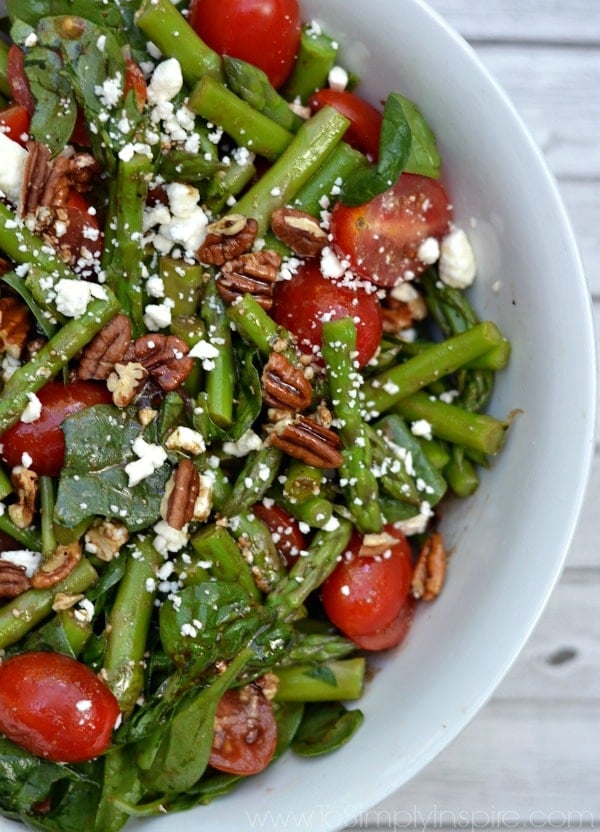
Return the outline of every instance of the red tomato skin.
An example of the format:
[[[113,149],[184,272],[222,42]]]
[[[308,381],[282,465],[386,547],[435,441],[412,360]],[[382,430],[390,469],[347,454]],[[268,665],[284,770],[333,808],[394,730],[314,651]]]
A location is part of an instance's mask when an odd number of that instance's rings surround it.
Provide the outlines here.
[[[398,645],[405,639],[412,625],[415,610],[417,603],[416,599],[410,595],[408,595],[397,616],[387,627],[374,633],[360,636],[352,636],[351,639],[360,649],[371,651],[379,651],[389,649]]]
[[[418,258],[418,250],[422,241],[429,237],[441,238],[449,229],[451,217],[451,205],[443,186],[436,180],[415,174],[403,173],[394,186],[363,205],[348,207],[338,203],[332,211],[330,228],[335,251],[349,260],[354,271],[379,286],[389,287],[414,277],[426,270],[429,266]]]
[[[30,119],[26,108],[19,104],[12,104],[0,110],[0,131],[4,133],[9,138],[22,146],[27,143],[30,124]]]
[[[344,140],[353,147],[364,153],[374,162],[378,161],[381,127],[383,118],[382,113],[369,103],[353,93],[326,88],[316,92],[309,100],[311,111],[316,112],[324,106],[329,105],[350,120],[350,125],[344,136]]]
[[[278,551],[289,569],[294,564],[300,555],[300,551],[305,550],[306,546],[306,541],[295,518],[284,509],[276,505],[267,507],[262,503],[257,503],[252,508],[253,514],[267,526],[272,534],[277,536],[275,544]]]
[[[399,541],[390,547],[390,556],[367,556],[359,554],[362,538],[356,531],[349,542],[348,552],[323,584],[321,594],[324,609],[331,622],[350,639],[374,634],[386,629],[394,622],[409,595],[413,568],[411,547],[404,535],[389,524],[384,530]]]
[[[147,85],[141,69],[131,58],[126,58],[126,73],[124,83],[124,96],[126,96],[130,90],[133,90],[135,100],[137,108],[141,113],[147,100]]]
[[[87,666],[61,653],[35,651],[21,654],[8,659],[0,665],[0,731],[18,745],[33,754],[55,762],[68,763],[84,762],[102,754],[109,746],[113,729],[120,714],[119,703],[112,693]]]
[[[229,689],[221,699],[217,708],[215,723],[215,736],[209,759],[209,765],[218,770],[238,775],[250,775],[259,773],[270,763],[274,755],[277,741],[277,728],[272,706],[258,685],[254,684],[240,689]]]
[[[290,74],[298,49],[301,31],[301,21],[298,0],[193,0],[190,9],[189,22],[206,44],[220,54],[244,60],[264,70],[274,88],[280,87]]]
[[[9,49],[7,61],[7,76],[13,100],[24,107],[31,118],[35,110],[35,103],[24,69],[24,54],[21,48],[17,44],[12,44]]]
[[[78,258],[83,248],[89,251],[95,259],[100,258],[103,248],[103,239],[96,214],[90,213],[90,206],[86,199],[79,192],[72,190],[69,195],[66,207],[67,217],[67,229],[65,234],[59,238],[59,246],[67,246],[72,253]],[[78,271],[77,263],[73,270]]]
[[[340,284],[323,276],[317,263],[307,261],[290,280],[279,281],[275,284],[271,314],[275,321],[297,337],[299,348],[305,353],[313,355],[321,349],[323,316],[333,319],[351,317],[356,320],[358,364],[363,367],[376,352],[382,336],[382,315],[380,303],[375,293],[369,293],[361,288],[354,289]]]
[[[37,394],[42,406],[40,418],[33,422],[27,423],[20,421],[16,423],[0,437],[2,459],[10,467],[22,464],[23,453],[29,454],[32,460],[30,468],[40,475],[55,476],[59,474],[64,462],[65,446],[64,434],[60,426],[66,417],[92,405],[112,403],[111,395],[105,385],[94,382],[77,380],[65,386],[61,382],[53,381],[44,386]]]

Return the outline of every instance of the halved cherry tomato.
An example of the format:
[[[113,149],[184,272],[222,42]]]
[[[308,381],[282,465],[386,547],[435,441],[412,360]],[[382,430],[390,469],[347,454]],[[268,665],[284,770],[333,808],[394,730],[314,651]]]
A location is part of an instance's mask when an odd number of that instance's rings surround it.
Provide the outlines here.
[[[411,547],[403,533],[390,525],[386,525],[383,532],[395,539],[383,553],[375,556],[361,555],[362,537],[357,533],[353,534],[348,547],[348,553],[322,585],[321,594],[324,609],[332,623],[351,640],[379,634],[394,625],[409,597],[413,568]]]
[[[31,469],[40,475],[55,476],[59,474],[64,462],[65,440],[61,425],[67,416],[93,405],[112,403],[111,395],[104,384],[88,381],[77,380],[65,385],[58,381],[49,382],[36,394],[42,404],[40,418],[32,422],[18,421],[0,437],[2,460],[11,467],[22,464],[23,455],[28,454],[31,458]]]
[[[284,509],[274,504],[268,507],[261,503],[257,503],[251,508],[256,517],[266,524],[274,538],[276,547],[288,568],[292,566],[306,547],[305,537],[300,530],[298,523],[295,518]]]
[[[422,241],[429,237],[441,238],[448,230],[451,217],[451,207],[447,194],[439,182],[430,178],[404,172],[394,186],[363,205],[352,207],[336,204],[332,212],[330,229],[333,236],[333,246],[338,253],[348,258],[354,270],[377,285],[388,287],[418,275],[428,267],[418,256],[419,247]]]
[[[96,259],[102,254],[103,240],[98,220],[95,213],[90,213],[90,206],[86,199],[79,192],[72,190],[69,194],[66,210],[67,214],[66,230],[64,234],[58,238],[59,246],[66,246],[77,259],[84,248]]]
[[[371,651],[378,651],[388,649],[396,646],[402,642],[406,636],[412,624],[414,613],[417,603],[416,599],[408,595],[397,616],[387,627],[374,633],[360,636],[352,636],[352,640],[360,649]]]
[[[87,666],[63,654],[50,652],[26,652],[8,659],[0,665],[0,731],[18,745],[33,754],[55,762],[72,763],[87,761],[103,753],[109,746],[113,729],[120,714],[119,704],[114,695]]]
[[[6,134],[7,137],[23,146],[26,144],[30,125],[30,118],[26,108],[19,104],[12,104],[5,107],[0,110],[0,131]]]
[[[216,769],[239,775],[252,775],[260,772],[271,762],[275,751],[277,739],[277,728],[272,706],[258,684],[252,684],[240,689],[228,690],[221,699],[217,708],[213,744],[209,759],[209,765]]]
[[[0,552],[10,551],[15,550],[21,548],[19,544],[14,539],[4,532],[0,531]]]
[[[298,0],[192,0],[189,22],[206,44],[220,54],[242,59],[262,69],[267,75],[272,85],[277,88],[283,84],[292,69],[298,49],[301,31],[301,22]]]
[[[344,136],[344,141],[364,153],[373,161],[377,161],[379,153],[379,145],[381,128],[383,117],[381,112],[368,102],[353,93],[325,88],[313,94],[309,100],[309,106],[314,113],[324,106],[329,105],[350,120],[350,125]]]
[[[25,72],[24,67],[24,54],[21,48],[17,44],[12,44],[9,49],[7,63],[7,77],[13,99],[17,103],[23,106],[31,118],[35,109],[35,104]]]
[[[316,354],[322,345],[322,321],[350,317],[355,320],[357,329],[357,361],[363,367],[376,352],[382,335],[382,315],[379,301],[375,293],[368,293],[364,288],[351,288],[324,277],[317,263],[306,261],[291,279],[277,282],[274,286],[272,315],[276,322],[297,336],[299,348],[307,354]]]
[[[147,100],[147,85],[141,69],[131,58],[126,58],[126,72],[124,84],[124,95],[126,96],[130,90],[133,90],[137,108],[141,113]]]

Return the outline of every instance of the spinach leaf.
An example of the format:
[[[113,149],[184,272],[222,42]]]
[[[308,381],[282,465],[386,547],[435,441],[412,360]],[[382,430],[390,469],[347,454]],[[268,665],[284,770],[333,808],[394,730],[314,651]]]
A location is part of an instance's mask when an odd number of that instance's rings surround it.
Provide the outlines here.
[[[143,797],[143,787],[140,781],[133,754],[133,750],[129,748],[112,748],[104,757],[104,773],[101,797],[96,813],[94,831],[99,832],[117,832],[128,822],[129,816],[114,805],[116,797],[128,803],[136,803]]]
[[[171,470],[171,466],[166,463],[136,485],[130,487],[125,465],[137,458],[132,449],[133,441],[143,435],[143,428],[136,420],[112,405],[97,405],[70,416],[63,423],[66,447],[64,467],[60,478],[55,505],[55,518],[61,525],[72,527],[91,515],[119,518],[131,532],[152,525],[159,517],[160,505]]]
[[[26,819],[27,824],[34,829],[43,830],[47,832],[77,832],[94,829],[96,810],[100,793],[99,786],[90,782],[69,782],[66,791],[60,798],[60,802],[46,814],[27,814]]]
[[[360,726],[365,718],[359,709],[348,710],[342,703],[307,704],[304,718],[290,747],[300,756],[315,756],[336,750],[348,741]]]
[[[56,330],[56,322],[51,320],[47,313],[40,307],[34,298],[31,291],[27,285],[24,278],[18,275],[14,270],[5,274],[0,278],[2,282],[13,289],[23,300],[30,310],[43,333],[50,339]],[[40,278],[47,277],[47,275],[36,267],[30,267],[29,273],[36,272]]]
[[[261,382],[260,374],[257,368],[258,356],[258,351],[250,348],[246,344],[241,343],[235,347],[236,365],[238,369],[239,392],[237,396],[239,402],[235,415],[235,422],[232,432],[232,437],[235,442],[253,425],[261,410],[262,405]]]
[[[311,678],[316,679],[324,683],[333,687],[337,687],[337,680],[335,675],[331,668],[324,664],[316,665],[305,672],[305,675]]]
[[[3,812],[19,816],[30,811],[32,805],[45,799],[50,793],[54,785],[60,782],[69,781],[76,783],[94,782],[85,769],[78,770],[72,767],[45,761],[20,748],[4,737],[0,736],[0,806]]]
[[[114,33],[121,45],[129,44],[134,51],[136,60],[145,56],[145,39],[134,23],[134,15],[140,4],[137,0],[127,0],[127,2],[98,2],[98,0],[7,0],[7,11],[11,21],[20,20],[35,28],[41,19],[47,17],[73,15],[74,13],[97,25],[107,29]]]
[[[302,721],[305,709],[305,703],[301,702],[275,702],[274,713],[277,725],[277,742],[274,756],[274,760],[281,756],[290,746],[295,736]]]
[[[77,115],[77,105],[71,86],[62,71],[62,61],[59,54],[53,50],[39,46],[27,51],[24,60],[24,68],[36,106],[29,131],[36,140],[47,145],[53,157],[61,152],[68,143],[73,132]]]
[[[377,165],[359,169],[347,179],[343,187],[341,198],[342,203],[347,206],[355,206],[365,203],[394,185],[403,171],[415,173],[437,178],[440,172],[440,158],[436,145],[434,136],[417,107],[409,100],[397,93],[391,93],[386,100],[381,131],[379,159]]]

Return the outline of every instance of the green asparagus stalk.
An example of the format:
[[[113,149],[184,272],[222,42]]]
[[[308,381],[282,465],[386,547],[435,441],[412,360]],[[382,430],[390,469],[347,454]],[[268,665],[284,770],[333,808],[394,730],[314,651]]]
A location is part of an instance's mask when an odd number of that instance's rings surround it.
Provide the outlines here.
[[[372,413],[383,413],[408,396],[464,366],[474,359],[503,343],[504,339],[494,322],[483,322],[466,331],[433,345],[429,349],[386,371],[367,381],[364,386],[365,402],[368,411]]]
[[[42,548],[41,536],[39,532],[33,527],[22,529],[14,524],[5,510],[0,516],[0,531],[8,535],[29,551],[41,552]]]
[[[205,180],[210,180],[216,175],[226,169],[225,165],[217,158],[206,159],[204,153],[192,153],[180,150],[171,150],[160,158],[159,173],[166,181],[196,183]]]
[[[287,469],[285,481],[283,485],[283,492],[286,499],[293,501],[301,501],[320,494],[324,478],[322,470],[298,460],[292,459]]]
[[[292,111],[288,103],[272,86],[266,74],[261,69],[240,59],[223,56],[223,67],[227,84],[232,91],[248,104],[290,132],[296,132],[303,123],[302,119]]]
[[[20,640],[32,629],[51,614],[56,593],[75,594],[85,592],[97,579],[98,575],[93,567],[87,560],[82,559],[70,575],[59,583],[49,589],[31,589],[5,604],[0,609],[0,649],[4,649]]]
[[[5,203],[0,203],[0,249],[18,264],[28,264],[34,261],[39,270],[45,272],[54,278],[66,278],[73,279],[75,276],[71,269],[62,261],[53,248],[26,228],[19,217]]]
[[[67,364],[119,310],[119,303],[111,291],[105,288],[106,298],[91,301],[85,313],[78,319],[71,320],[60,329],[36,354],[29,362],[18,368],[8,381],[0,395],[0,434],[17,421],[29,401],[28,394],[39,390]]]
[[[166,297],[171,298],[174,304],[171,311],[174,318],[181,316],[193,316],[196,312],[203,285],[204,270],[202,266],[196,263],[189,263],[184,260],[164,256],[160,258],[158,272],[163,281]]]
[[[230,165],[222,171],[217,172],[208,186],[205,199],[208,209],[215,214],[219,213],[232,199],[235,203],[235,198],[252,180],[256,174],[256,168],[254,164],[254,154],[249,154],[245,160],[231,161]]]
[[[356,651],[356,645],[344,637],[334,633],[303,633],[296,644],[292,645],[284,660],[278,667],[310,663],[322,663],[343,658]]]
[[[127,552],[127,566],[120,582],[115,600],[109,615],[106,631],[107,642],[104,662],[107,684],[118,699],[121,710],[126,717],[131,713],[143,690],[144,676],[143,662],[156,594],[156,572],[163,559],[148,538],[139,537]]]
[[[258,223],[260,235],[268,229],[271,215],[275,209],[291,202],[295,196],[333,151],[339,143],[349,124],[347,120],[331,107],[324,107],[302,126],[289,145],[267,172],[244,195],[235,205],[235,212],[254,218]]]
[[[322,351],[326,366],[332,406],[340,426],[339,433],[342,443],[343,462],[340,471],[340,480],[347,497],[347,502],[357,527],[362,533],[374,533],[380,531],[383,525],[378,503],[379,491],[377,481],[371,469],[372,461],[371,443],[360,412],[359,390],[362,384],[362,376],[355,370],[356,342],[356,328],[351,318],[327,321],[323,326]]]
[[[502,448],[508,424],[489,415],[473,413],[456,406],[431,398],[424,393],[416,393],[398,402],[393,409],[408,421],[424,420],[430,424],[432,433],[437,438],[493,456]]]
[[[165,56],[177,58],[181,66],[184,79],[190,87],[206,74],[220,81],[222,76],[220,56],[206,45],[170,0],[143,0],[135,16],[135,21],[137,25],[151,41],[155,43]]]
[[[255,503],[261,500],[272,485],[278,473],[283,457],[283,452],[271,445],[267,445],[249,454],[234,484],[232,492],[222,507],[222,512],[225,516],[233,517],[247,510]]]
[[[113,181],[113,191],[111,195],[111,215],[107,232],[103,260],[106,276],[106,283],[116,295],[121,304],[122,311],[130,317],[135,334],[141,334],[143,327],[142,265],[143,212],[149,184],[152,174],[152,161],[146,154],[136,154],[128,161],[119,160],[116,177]]]
[[[278,326],[268,314],[250,294],[246,294],[238,301],[228,307],[227,314],[244,340],[255,346],[263,356],[268,357],[275,342],[290,342],[289,333],[282,327]],[[293,348],[289,347],[283,353],[293,364],[297,364],[298,358]]]
[[[57,545],[53,524],[54,500],[54,487],[52,478],[47,476],[41,476],[39,483],[40,510],[41,520],[41,553],[44,558],[50,557],[55,550]]]
[[[272,591],[285,574],[285,566],[272,538],[271,533],[267,526],[250,511],[239,514],[230,522],[229,531],[243,552],[251,568],[255,583],[264,592]]]
[[[210,77],[204,76],[193,89],[188,103],[191,110],[213,124],[217,124],[239,145],[272,161],[278,158],[293,140],[293,134],[250,106],[222,84]]]
[[[4,468],[0,464],[0,500],[4,500],[8,495],[12,493],[13,489],[11,484],[10,479]]]
[[[287,498],[284,490],[276,495],[276,502],[296,519],[301,522],[305,523],[312,528],[326,528],[332,517],[334,508],[330,500],[325,497],[318,494],[305,496],[304,498]]]
[[[322,664],[302,664],[279,668],[275,670],[278,680],[278,686],[276,696],[277,701],[313,702],[322,701],[334,701],[358,699],[362,695],[363,689],[366,663],[364,658],[358,657],[350,659],[333,660]]]
[[[358,169],[369,164],[365,156],[346,143],[343,140],[297,193],[292,203],[294,207],[305,211],[316,217],[328,206],[329,199],[347,178]]]
[[[479,484],[479,480],[474,466],[464,453],[464,448],[454,445],[452,449],[451,461],[444,467],[444,475],[452,491],[459,497],[467,497],[472,495],[477,489]]]
[[[236,374],[231,335],[224,304],[218,292],[213,278],[206,286],[201,307],[201,315],[206,327],[210,342],[217,350],[217,354],[213,360],[213,368],[207,373],[206,386],[208,412],[211,419],[221,427],[231,426],[233,419],[233,409]]]
[[[281,619],[289,621],[294,619],[301,610],[304,602],[313,591],[318,588],[334,569],[340,556],[346,550],[352,531],[352,525],[348,520],[340,519],[337,528],[331,531],[320,530],[315,534],[307,553],[298,559],[288,574],[267,598],[267,606],[276,608]]]
[[[294,67],[282,90],[282,95],[290,101],[299,100],[304,103],[308,100],[311,94],[325,86],[328,78],[329,73],[335,62],[339,46],[325,33],[315,31],[314,26],[303,26],[298,53]]]
[[[196,555],[207,564],[206,568],[217,579],[238,584],[252,597],[258,600],[261,596],[249,564],[245,561],[239,548],[235,541],[226,529],[215,525],[211,525],[203,528],[191,538],[191,542]]]

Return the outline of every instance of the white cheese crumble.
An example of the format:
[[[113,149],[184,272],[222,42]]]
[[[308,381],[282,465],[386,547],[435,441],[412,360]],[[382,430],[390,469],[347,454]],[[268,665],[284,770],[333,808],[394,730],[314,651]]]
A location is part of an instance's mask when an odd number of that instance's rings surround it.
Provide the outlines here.
[[[411,431],[413,435],[424,438],[429,440],[432,439],[432,426],[426,419],[421,419],[417,420],[411,424]]]
[[[188,541],[188,536],[187,525],[180,530],[176,529],[171,526],[164,520],[160,520],[153,527],[156,534],[153,540],[153,544],[157,551],[165,557],[171,552],[176,552],[185,547]]]
[[[206,448],[204,439],[201,433],[186,426],[180,425],[169,435],[165,442],[166,448],[170,450],[178,450],[187,452],[193,455],[197,455],[204,452]]]
[[[29,550],[9,550],[2,552],[2,560],[7,561],[18,566],[24,567],[26,575],[31,578],[39,567],[42,557],[41,553]]]
[[[132,442],[132,450],[139,458],[127,464],[124,469],[129,479],[128,483],[129,487],[133,487],[151,475],[163,465],[167,459],[166,451],[159,445],[148,443],[140,435]]]
[[[347,71],[342,67],[336,65],[331,68],[328,75],[328,83],[330,88],[337,91],[345,91],[348,85],[349,79]]]
[[[42,403],[34,392],[27,392],[28,403],[20,417],[20,421],[26,423],[31,423],[36,421],[40,418],[42,407]]]
[[[262,443],[262,438],[249,428],[236,442],[230,441],[224,443],[223,448],[223,452],[231,456],[242,457],[247,455],[252,451],[261,449]]]
[[[464,231],[458,228],[453,230],[442,239],[440,250],[439,271],[439,277],[443,283],[453,288],[460,289],[466,288],[472,284],[476,273],[476,266],[474,254],[470,243]]]
[[[152,105],[158,105],[163,102],[172,100],[181,90],[183,86],[183,78],[180,63],[176,58],[170,58],[158,64],[155,68],[147,90],[148,102]]]
[[[56,307],[59,312],[67,317],[77,319],[83,316],[87,309],[88,305],[93,298],[107,300],[106,290],[100,285],[86,281],[68,278],[62,278],[54,285]]]
[[[0,157],[2,161],[0,168],[0,189],[11,203],[18,205],[20,197],[25,167],[28,157],[28,151],[0,131]]]

